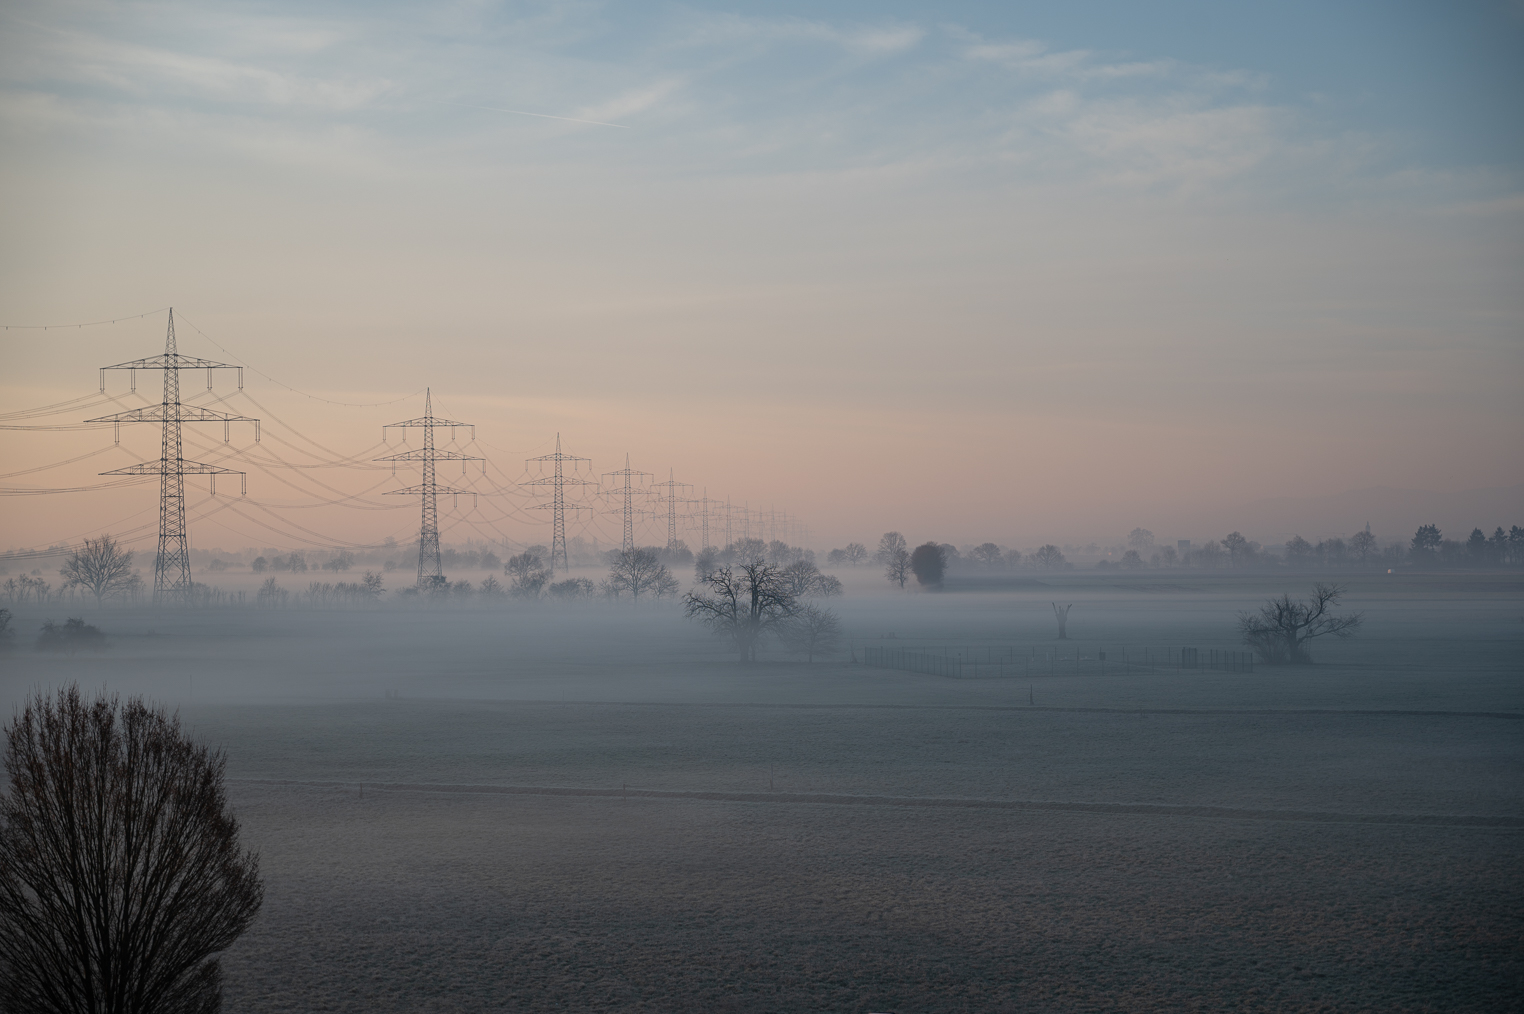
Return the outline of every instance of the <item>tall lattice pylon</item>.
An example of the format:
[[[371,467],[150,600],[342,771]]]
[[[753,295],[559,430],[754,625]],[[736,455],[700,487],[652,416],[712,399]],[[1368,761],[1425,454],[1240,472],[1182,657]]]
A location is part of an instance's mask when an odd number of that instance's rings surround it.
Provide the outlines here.
[[[436,478],[436,461],[460,461],[464,476],[467,461],[483,461],[481,457],[436,447],[435,429],[450,428],[452,442],[456,428],[468,428],[474,441],[474,425],[432,415],[431,389],[426,389],[426,404],[424,416],[383,425],[383,438],[390,428],[419,428],[423,430],[424,446],[419,450],[411,450],[372,460],[396,462],[420,462],[422,469],[422,483],[401,489],[386,491],[387,495],[421,495],[422,506],[419,542],[418,585],[436,584],[443,580],[438,524],[437,498],[439,493],[476,495],[474,491],[440,484]]]
[[[207,370],[207,390],[211,389],[214,369],[237,369],[239,390],[243,388],[241,367],[178,354],[172,308],[170,308],[164,354],[101,368],[101,390],[105,391],[105,370],[132,370],[132,389],[136,391],[136,369],[162,370],[163,378],[162,403],[85,421],[116,423],[116,438],[119,443],[122,422],[159,422],[161,426],[161,457],[156,461],[144,462],[99,474],[106,475],[158,475],[160,479],[160,512],[153,595],[155,605],[185,604],[193,586],[189,561],[184,475],[207,474],[214,494],[216,475],[240,475],[242,491],[246,494],[246,476],[243,472],[188,460],[183,457],[181,425],[186,422],[224,422],[224,442],[230,440],[230,422],[255,422],[256,441],[259,435],[259,420],[180,403],[180,370]]]
[[[692,489],[692,485],[676,482],[672,477],[672,471],[669,469],[669,481],[651,484],[652,493],[664,507],[664,512],[667,522],[668,533],[667,550],[674,550],[678,544],[677,532],[677,523],[679,516],[677,509],[679,503],[686,502],[684,494],[679,491]]]
[[[707,487],[702,497],[687,502],[696,508],[696,516],[701,520],[701,551],[711,549],[710,527],[711,516],[720,512],[711,510],[711,506],[718,507],[726,504],[726,502],[707,497]],[[727,516],[726,532],[727,536],[727,546],[729,543],[729,529]]]
[[[640,486],[640,480],[653,477],[650,473],[631,469],[628,452],[624,469],[618,470],[604,474],[605,478],[612,477],[619,481],[613,484],[610,492],[622,501],[620,505],[608,513],[621,513],[623,522],[622,550],[629,553],[635,548],[634,531],[634,516],[643,512],[634,507],[634,497],[646,495],[647,491]]]
[[[526,459],[526,469],[530,462],[551,462],[554,466],[552,475],[529,481],[523,484],[536,487],[549,486],[552,490],[552,503],[532,505],[531,509],[548,509],[552,511],[553,527],[550,568],[553,574],[559,569],[562,573],[570,570],[566,545],[565,524],[565,513],[568,508],[573,510],[590,509],[578,504],[566,504],[565,486],[576,486],[597,485],[595,481],[583,479],[575,474],[580,462],[590,462],[591,459],[564,454],[561,449],[560,433],[556,437],[556,449],[553,453]],[[568,462],[572,463],[573,474],[569,476],[564,473],[564,464]]]

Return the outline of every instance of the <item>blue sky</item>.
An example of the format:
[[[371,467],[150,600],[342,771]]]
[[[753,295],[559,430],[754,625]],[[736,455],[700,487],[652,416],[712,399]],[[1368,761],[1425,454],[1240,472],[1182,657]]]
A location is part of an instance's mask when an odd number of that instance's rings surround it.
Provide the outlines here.
[[[859,492],[887,472],[959,475],[969,537],[1101,537],[1136,514],[1187,525],[1181,478],[1208,473],[1224,502],[1383,485],[1423,488],[1510,485],[1521,472],[1520,244],[1524,7],[1518,3],[1168,4],[132,4],[16,2],[0,13],[0,315],[11,321],[87,320],[172,303],[276,377],[353,402],[413,391],[424,374],[514,449],[537,449],[558,429],[605,464],[628,451],[723,491],[788,499],[827,532],[939,523],[938,483],[911,483],[892,506]],[[16,347],[7,397],[43,402],[81,382],[54,349]],[[374,420],[354,414],[306,420],[369,442]],[[82,334],[87,362],[124,359]],[[1125,506],[1100,492],[1119,483],[1132,491]],[[1037,490],[1023,475],[1066,476]]]

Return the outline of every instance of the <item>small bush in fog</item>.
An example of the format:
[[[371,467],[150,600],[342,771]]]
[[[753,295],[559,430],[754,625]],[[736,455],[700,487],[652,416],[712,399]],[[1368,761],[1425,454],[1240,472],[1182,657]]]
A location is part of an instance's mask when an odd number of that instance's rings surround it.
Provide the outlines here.
[[[282,607],[286,604],[289,594],[287,590],[280,587],[274,577],[266,579],[261,585],[256,595],[256,607],[261,608],[277,608]]]
[[[479,590],[481,595],[485,598],[489,598],[494,599],[503,597],[506,592],[501,582],[497,581],[495,577],[489,575],[482,582]]]
[[[85,702],[73,686],[52,699],[38,694],[10,725],[4,763],[11,785],[0,803],[0,1009],[55,1014],[82,1012],[215,1012],[221,1005],[220,965],[216,957],[248,927],[263,900],[256,856],[238,849],[238,825],[227,806],[223,786],[224,757],[185,739],[177,720],[132,698],[122,707],[114,697]]]
[[[6,650],[14,645],[14,629],[12,625],[12,612],[8,609],[0,608],[0,650]]]
[[[1307,646],[1311,640],[1327,635],[1342,639],[1353,636],[1362,625],[1363,616],[1357,612],[1340,616],[1331,613],[1343,594],[1339,586],[1320,583],[1314,585],[1313,595],[1308,600],[1291,600],[1288,594],[1271,600],[1256,613],[1240,613],[1239,628],[1244,643],[1258,652],[1266,664],[1309,664],[1313,660]]]
[[[589,599],[596,593],[597,588],[593,581],[586,578],[578,577],[551,584],[547,589],[547,595],[562,601],[577,601]]]
[[[520,574],[516,574],[513,578],[508,592],[516,598],[532,600],[538,599],[552,577],[551,571],[547,569],[537,569]]]
[[[37,650],[62,652],[72,655],[84,649],[100,650],[105,647],[106,637],[97,627],[85,623],[82,618],[69,618],[62,625],[50,620],[45,622],[36,644]]]

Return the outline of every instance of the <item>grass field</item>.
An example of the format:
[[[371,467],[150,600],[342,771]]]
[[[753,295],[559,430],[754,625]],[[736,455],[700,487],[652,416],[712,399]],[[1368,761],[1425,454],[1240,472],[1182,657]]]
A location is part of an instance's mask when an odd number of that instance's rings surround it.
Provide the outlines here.
[[[776,658],[744,669],[668,607],[338,612],[222,610],[174,618],[121,610],[86,616],[113,636],[108,653],[67,657],[15,650],[3,661],[7,696],[70,679],[174,704],[197,734],[228,750],[232,797],[266,872],[267,900],[256,926],[225,955],[228,1011],[685,1010],[723,1011],[1518,1010],[1524,986],[1524,582],[1502,576],[1394,576],[1353,581],[1348,604],[1368,616],[1361,638],[1319,649],[1315,666],[1239,673],[1107,670],[955,680],[833,662],[807,666]],[[907,643],[952,651],[1231,647],[1234,612],[1306,581],[1267,577],[1143,579],[1078,575],[1018,586],[887,596],[864,574],[837,605],[856,644]],[[1054,644],[1049,600],[1073,601],[1069,645]]]

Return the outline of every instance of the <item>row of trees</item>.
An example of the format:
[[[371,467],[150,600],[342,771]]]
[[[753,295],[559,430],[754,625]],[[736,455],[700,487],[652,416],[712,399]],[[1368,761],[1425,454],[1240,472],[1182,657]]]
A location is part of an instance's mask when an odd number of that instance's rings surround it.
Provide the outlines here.
[[[882,535],[872,561],[883,566],[886,578],[892,583],[903,589],[912,575],[923,588],[940,588],[948,570],[964,559],[957,548],[950,544],[930,541],[911,550],[907,541],[901,533],[892,531]],[[1047,570],[1069,567],[1058,547],[1050,544],[1042,547],[1028,558],[1029,566]],[[1009,553],[991,542],[975,548],[981,561],[1020,559],[1021,554],[1013,551]]]

